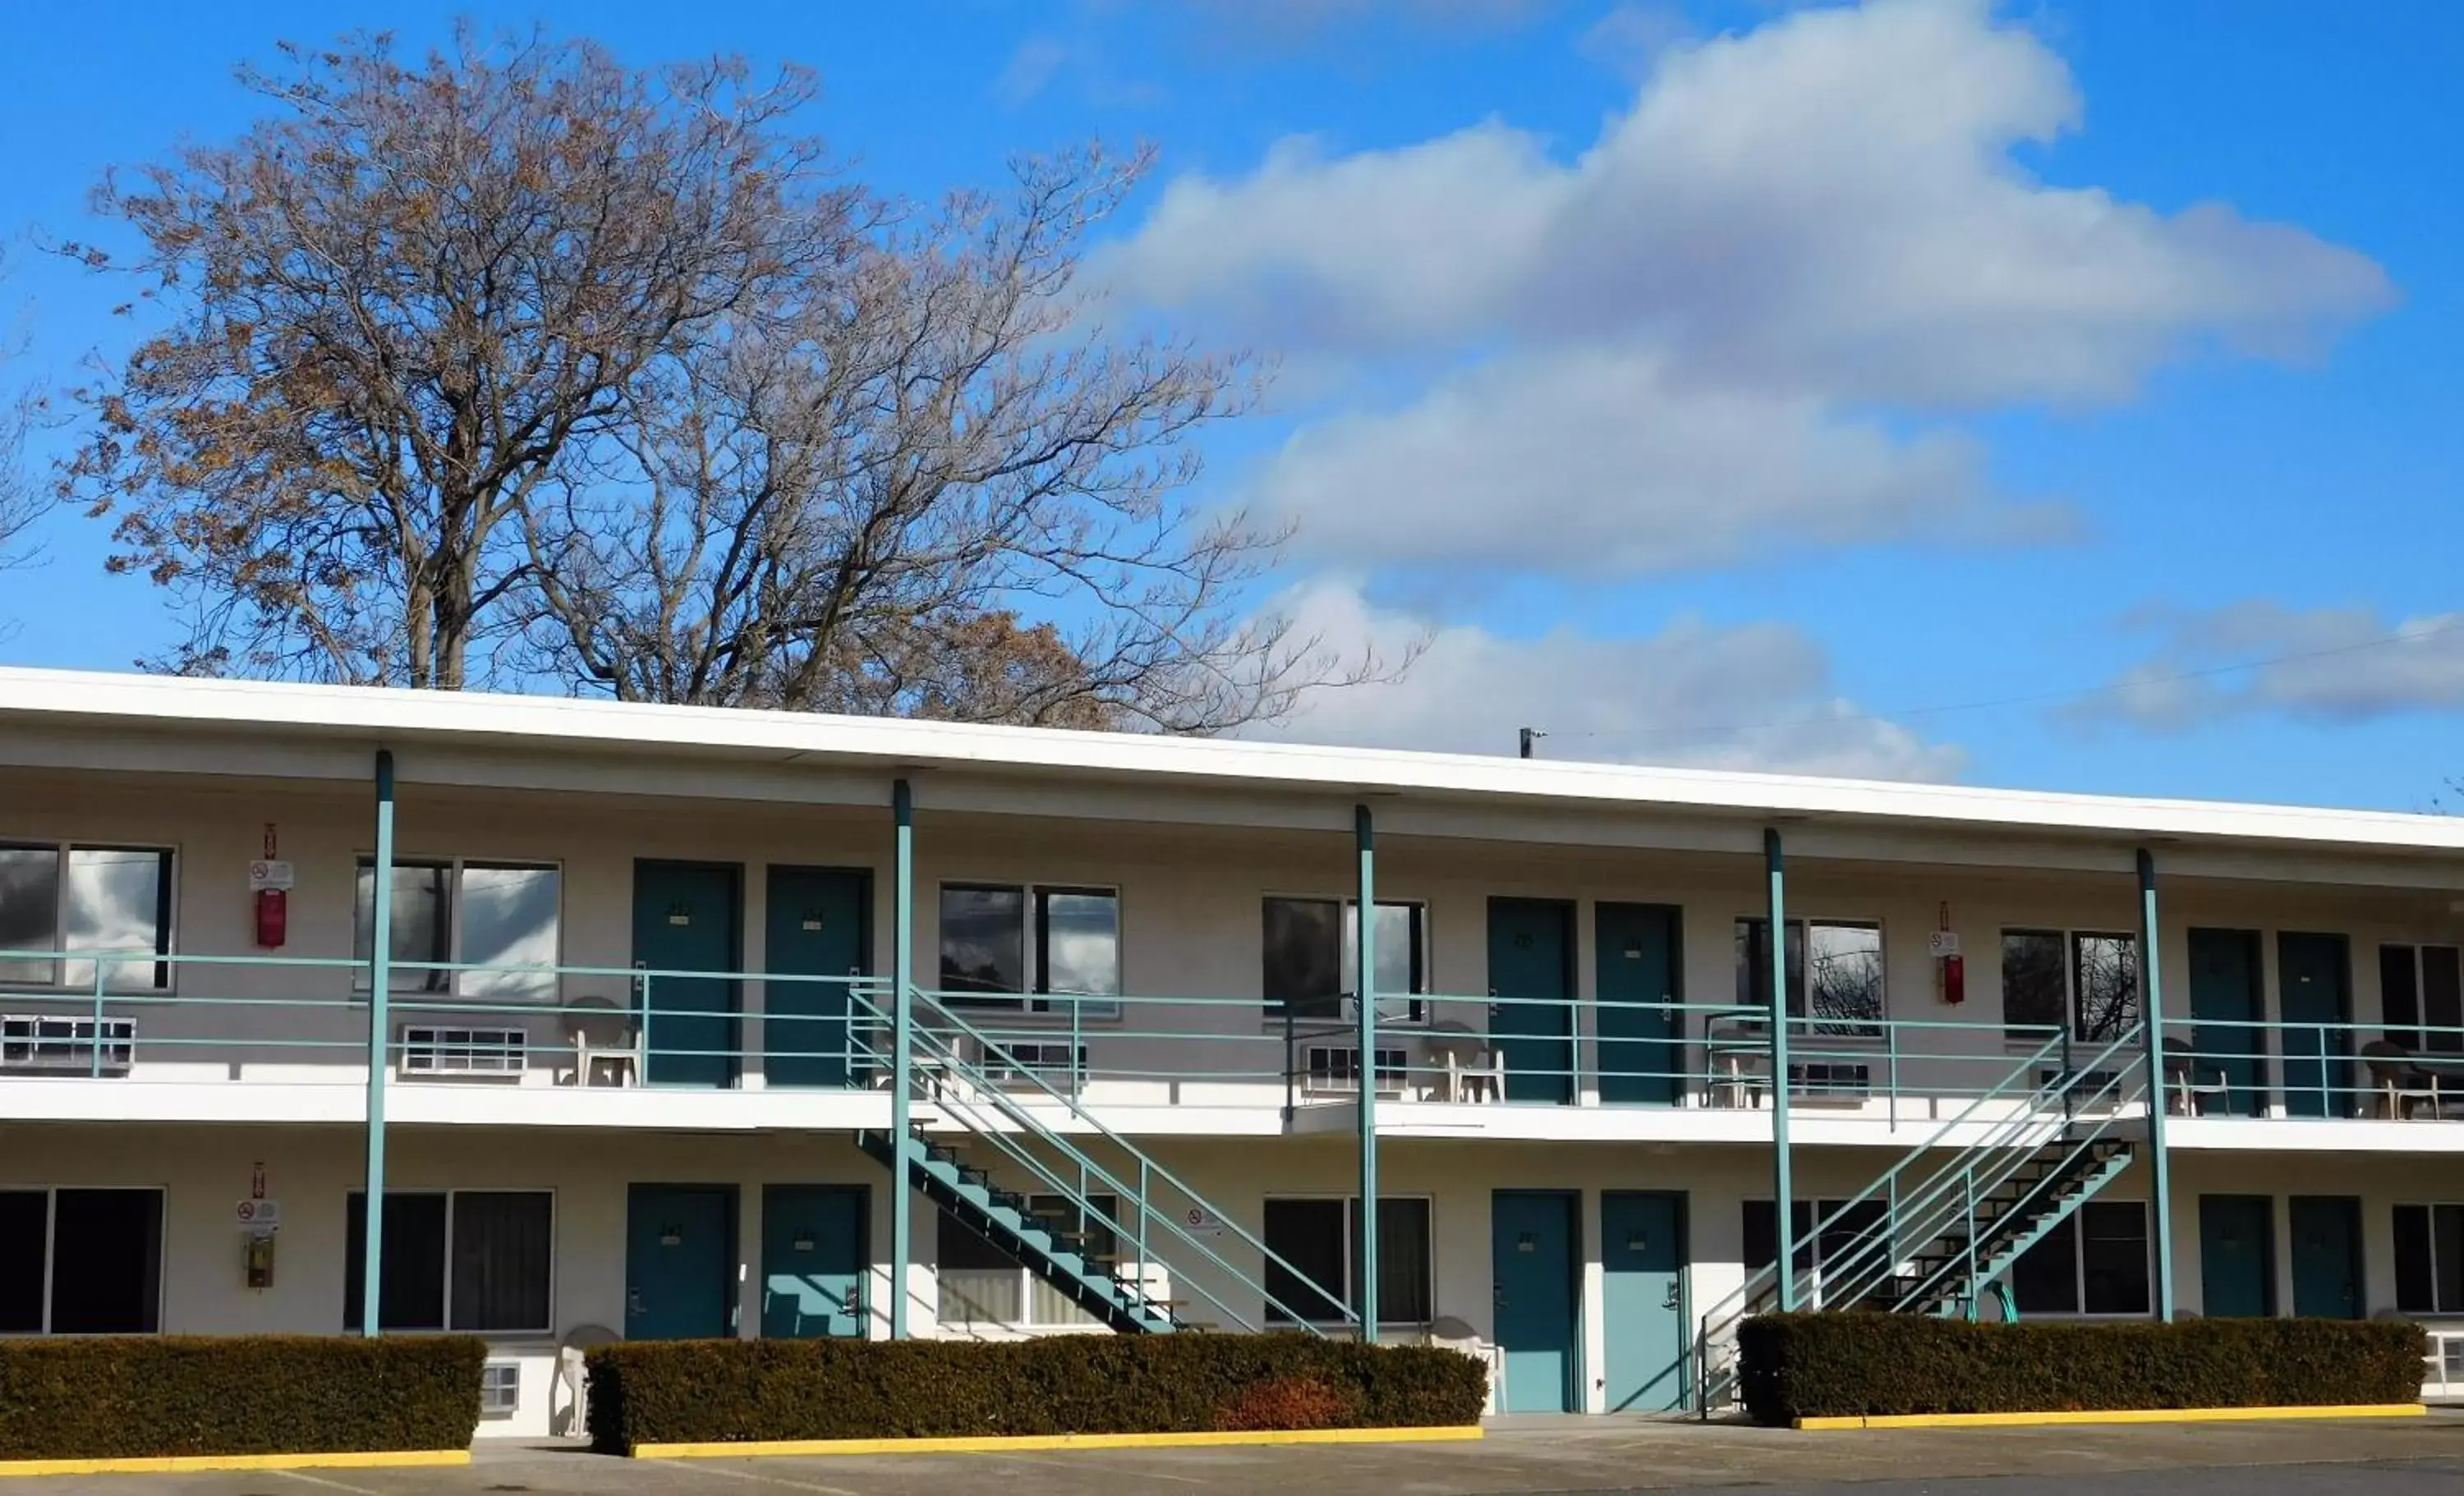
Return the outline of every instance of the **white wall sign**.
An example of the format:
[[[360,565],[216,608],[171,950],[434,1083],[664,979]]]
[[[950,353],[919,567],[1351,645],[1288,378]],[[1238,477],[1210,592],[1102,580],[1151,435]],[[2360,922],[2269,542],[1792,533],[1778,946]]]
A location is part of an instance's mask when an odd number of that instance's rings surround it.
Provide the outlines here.
[[[291,862],[284,860],[260,859],[251,862],[249,875],[251,891],[288,891],[294,887],[294,868]]]
[[[1193,1236],[1203,1237],[1220,1237],[1224,1234],[1224,1222],[1213,1213],[1201,1207],[1192,1206],[1184,1212],[1183,1227]]]
[[[235,1223],[243,1229],[259,1231],[270,1230],[279,1225],[281,1213],[278,1201],[265,1199],[241,1199],[235,1205]]]
[[[1962,954],[1959,934],[1948,931],[1934,931],[1930,937],[1930,954],[1937,958],[1958,956]]]

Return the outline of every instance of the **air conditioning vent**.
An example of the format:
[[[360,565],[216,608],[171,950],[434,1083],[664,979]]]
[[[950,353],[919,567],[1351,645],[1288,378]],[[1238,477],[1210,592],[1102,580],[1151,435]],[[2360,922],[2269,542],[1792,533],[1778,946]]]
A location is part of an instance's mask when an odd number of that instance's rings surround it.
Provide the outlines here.
[[[1305,1050],[1306,1073],[1309,1086],[1312,1090],[1355,1092],[1359,1089],[1360,1050],[1355,1046],[1309,1045]],[[1379,1094],[1399,1094],[1403,1088],[1407,1067],[1406,1050],[1380,1046],[1376,1051],[1376,1082]]]
[[[98,1021],[91,1017],[0,1015],[0,1069],[90,1073],[96,1068]],[[126,1073],[133,1061],[135,1019],[106,1017],[99,1021],[100,1068],[107,1073]]]
[[[1066,1078],[1086,1070],[1087,1051],[1083,1045],[1074,1047],[1066,1043],[1024,1042],[1002,1045],[1001,1053],[985,1055],[985,1069],[995,1082],[1023,1081],[1033,1076]]]
[[[526,1065],[528,1033],[520,1028],[407,1025],[401,1031],[400,1069],[405,1075],[455,1076],[520,1074]]]
[[[1789,1066],[1792,1095],[1861,1099],[1870,1094],[1870,1067],[1864,1063],[1811,1062]]]

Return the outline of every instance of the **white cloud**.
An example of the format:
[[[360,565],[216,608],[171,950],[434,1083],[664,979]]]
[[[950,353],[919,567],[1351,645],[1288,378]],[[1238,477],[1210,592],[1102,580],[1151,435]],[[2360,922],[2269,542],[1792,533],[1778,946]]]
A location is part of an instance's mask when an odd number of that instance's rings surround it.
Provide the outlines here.
[[[2150,613],[2137,621],[2164,639],[2153,657],[2125,672],[2104,693],[2077,704],[2067,715],[2082,722],[2121,720],[2156,731],[2181,731],[2236,713],[2271,712],[2309,721],[2350,722],[2410,712],[2464,712],[2464,613],[2434,614],[2390,624],[2365,608],[2292,609],[2270,601],[2250,601],[2209,611]]]
[[[1419,619],[1372,607],[1349,583],[1324,580],[1300,589],[1284,606],[1300,627],[1342,648],[1375,644],[1391,658],[1424,637],[1427,649],[1400,681],[1324,693],[1275,735],[1306,741],[1511,755],[1520,726],[1543,728],[1548,757],[1783,771],[1857,778],[1940,780],[1956,777],[1966,760],[1958,747],[1926,741],[1902,725],[1862,715],[1834,692],[1823,649],[1794,627],[1771,624],[1727,627],[1683,620],[1647,638],[1603,639],[1562,627],[1532,639],[1507,638],[1467,624],[1428,630]]]
[[[1681,6],[1673,0],[1620,0],[1590,26],[1583,34],[1580,45],[1585,54],[1623,76],[1639,80],[1646,76],[1663,52],[1695,34]]]
[[[1024,104],[1043,93],[1058,75],[1072,54],[1068,46],[1050,36],[1038,35],[1027,38],[1014,52],[993,84],[996,96],[1004,103],[1014,107]]]
[[[1494,120],[1403,148],[1335,154],[1312,139],[1285,140],[1247,176],[1175,180],[1135,234],[1098,254],[1089,271],[1117,296],[1205,322],[1313,367],[1344,366],[1365,386],[1406,391],[1399,404],[1374,409],[1320,399],[1281,451],[1257,467],[1251,499],[1297,524],[1304,549],[1351,566],[1485,567],[1598,577],[1736,562],[1781,546],[2058,538],[2065,511],[1997,496],[1979,445],[1944,422],[2007,405],[2120,400],[2160,363],[2202,345],[2288,354],[2388,299],[2387,278],[2367,258],[2292,227],[2254,223],[2214,203],[2166,214],[2092,187],[2056,187],[2035,178],[2013,153],[2078,127],[2081,99],[2060,56],[1980,0],[1876,0],[1861,8],[1797,11],[1743,35],[1663,44],[1635,102],[1572,161],[1536,136]]]
[[[1573,163],[1554,161],[1540,139],[1493,121],[1403,149],[1330,157],[1309,142],[1286,142],[1249,177],[1228,182],[1188,177],[1170,185],[1151,220],[1102,266],[1123,292],[1151,303],[1216,311],[1273,342],[1396,349],[1500,335],[1549,341],[1637,340],[1669,353],[1690,376],[1827,396],[1957,405],[2121,398],[2158,362],[2201,340],[2280,353],[2387,301],[2387,279],[2370,260],[2291,227],[2252,223],[2212,203],[2168,216],[2093,188],[2056,188],[2032,178],[2011,156],[2015,144],[2049,142],[2079,123],[2079,99],[2062,60],[2022,28],[1995,23],[1984,0],[1877,0],[1863,8],[1803,11],[1747,34],[1667,50],[1635,105]]]
[[[1399,411],[1342,415],[1300,431],[1264,468],[1257,486],[1260,508],[1300,520],[1297,541],[1306,554],[1346,561],[1435,566],[1461,564],[1609,577],[1734,562],[1793,546],[1852,544],[1925,534],[1955,541],[2045,534],[2068,526],[2062,510],[2007,504],[1991,495],[1978,444],[1956,432],[1897,437],[1872,423],[1846,420],[1815,399],[1685,385],[1652,357],[1573,348],[1545,356],[1506,358],[1450,377]]]

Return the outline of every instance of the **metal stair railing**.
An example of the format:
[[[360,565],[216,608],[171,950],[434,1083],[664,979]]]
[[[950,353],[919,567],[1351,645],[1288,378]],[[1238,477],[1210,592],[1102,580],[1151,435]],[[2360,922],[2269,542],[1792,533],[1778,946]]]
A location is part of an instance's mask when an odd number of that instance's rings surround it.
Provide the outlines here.
[[[1963,1133],[2002,1120],[1980,1121],[1996,1104],[2025,1094],[2030,1102],[2017,1115],[2018,1125],[2040,1126],[2052,1120],[2035,1114],[2041,1088],[2035,1077],[2044,1066],[2067,1060],[2070,1039],[2066,1024],[2019,1060],[2000,1079],[1912,1146],[1873,1185],[1832,1218],[1894,1188],[1900,1177],[1931,1154],[1947,1147],[1977,1147],[1950,1142]],[[1732,1349],[1735,1327],[1776,1284],[1783,1265],[1776,1262],[1748,1274],[1740,1286],[1705,1310],[1699,1320],[1695,1347],[1697,1412],[1705,1418],[1715,1401],[1724,1401],[1736,1389],[1737,1374],[1733,1364],[1715,1365],[1715,1352],[1725,1344]],[[1817,1292],[1821,1287],[1818,1263],[1808,1272]],[[1818,1216],[1806,1239],[1810,1247],[1822,1226]],[[2060,1064],[2066,1077],[2078,1073],[2070,1065]]]
[[[2081,1066],[2064,1066],[2055,1086],[2035,1090],[2032,1111],[2060,1101],[2059,1115],[2024,1114],[1995,1128],[1988,1136],[1955,1152],[1931,1173],[1911,1183],[1900,1177],[1913,1158],[1906,1159],[1830,1216],[1833,1221],[1872,1200],[1886,1206],[1881,1220],[1860,1231],[1843,1247],[1804,1270],[1825,1303],[1856,1305],[1899,1277],[1899,1264],[1939,1243],[1957,1237],[1971,1248],[1977,1243],[1977,1212],[2030,1165],[2043,1161],[2047,1147],[2073,1140],[2077,1111],[2136,1099],[2136,1094],[2117,1096],[2125,1079],[2141,1069],[2139,1026],[2134,1024]],[[2054,1168],[2031,1182],[1993,1218],[2008,1219],[2066,1175],[2067,1168],[2111,1133],[2119,1112],[2108,1111],[2102,1122],[2066,1151]],[[2110,1071],[2103,1067],[2120,1053],[2125,1059]],[[2100,1081],[2082,1099],[2084,1082]],[[1801,1290],[1800,1303],[1814,1296]]]
[[[1262,1264],[1308,1284],[1309,1277],[1155,1159],[1095,1117],[1085,1106],[1011,1054],[980,1029],[918,989],[911,989],[917,1056],[939,1074],[945,1092],[929,1098],[941,1111],[1070,1204],[1082,1220],[1104,1218],[1089,1197],[1102,1192],[1113,1195],[1120,1217],[1111,1222],[1116,1237],[1133,1244],[1142,1281],[1149,1265],[1177,1266],[1154,1251],[1160,1243],[1174,1243],[1298,1329],[1323,1336],[1330,1326],[1358,1330],[1361,1311],[1329,1291],[1317,1297],[1336,1314],[1312,1316],[1276,1297],[1265,1286],[1264,1270],[1252,1278],[1182,1222],[1179,1212],[1155,1204],[1157,1189],[1168,1189],[1219,1223],[1223,1231],[1258,1253]],[[957,1038],[972,1041],[985,1060],[1003,1066],[1009,1083],[1025,1085],[1061,1108],[1078,1124],[1108,1142],[1134,1164],[1134,1180],[1110,1168],[1034,1114],[963,1050]],[[1174,1276],[1175,1292],[1186,1287],[1244,1331],[1265,1330],[1244,1306],[1236,1308],[1200,1274],[1192,1281]],[[1059,1165],[1021,1139],[1029,1139],[1062,1159]],[[919,1140],[892,1139],[901,1156]]]

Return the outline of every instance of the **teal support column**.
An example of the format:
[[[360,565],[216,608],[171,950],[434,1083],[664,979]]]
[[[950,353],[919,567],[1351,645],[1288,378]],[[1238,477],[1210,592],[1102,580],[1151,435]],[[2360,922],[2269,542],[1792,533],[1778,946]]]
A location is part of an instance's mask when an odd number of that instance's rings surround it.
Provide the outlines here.
[[[391,753],[379,749],[375,760],[375,827],[372,875],[365,1131],[363,1335],[380,1336],[385,1172],[385,1082],[388,1059],[392,873],[394,853],[395,775]]]
[[[1790,1134],[1789,1032],[1784,852],[1781,835],[1776,828],[1765,828],[1764,845],[1767,879],[1767,950],[1765,954],[1770,991],[1771,1073],[1777,1258],[1775,1272],[1780,1311],[1789,1313],[1797,1308],[1793,1270],[1793,1171]]]
[[[2148,1095],[2148,1143],[2152,1169],[2151,1227],[2156,1251],[2155,1292],[2158,1319],[2168,1322],[2175,1317],[2171,1198],[2167,1137],[2159,910],[2154,858],[2143,847],[2136,856],[2141,903],[2140,984],[2144,1000],[2144,1034]]]
[[[1360,1203],[1355,1278],[1363,1341],[1374,1344],[1377,1338],[1378,1273],[1377,1147],[1375,1114],[1376,1064],[1375,927],[1374,821],[1367,805],[1356,805],[1354,822],[1357,863],[1357,1028],[1360,1046],[1358,1125]]]
[[[893,891],[894,921],[892,1024],[892,1116],[893,1156],[898,1159],[891,1189],[891,1337],[902,1340],[910,1337],[909,1269],[911,1255],[913,1199],[905,1152],[909,1145],[913,1060],[913,819],[911,784],[902,778],[893,787],[895,836]]]

